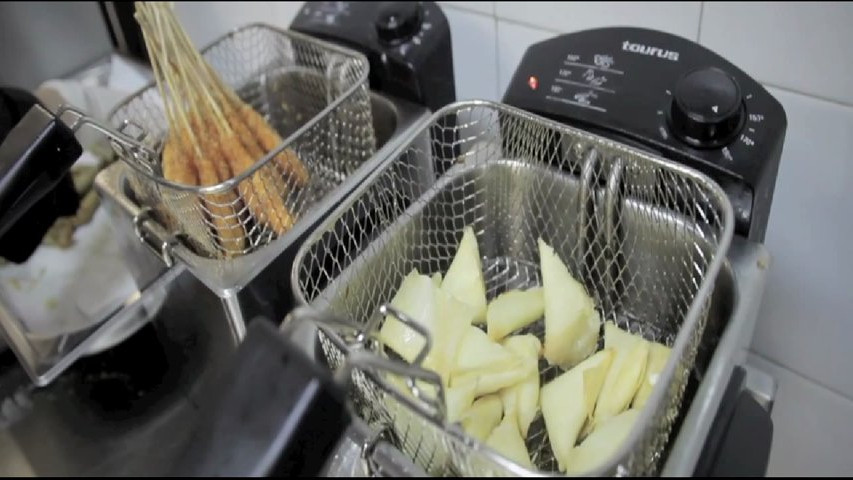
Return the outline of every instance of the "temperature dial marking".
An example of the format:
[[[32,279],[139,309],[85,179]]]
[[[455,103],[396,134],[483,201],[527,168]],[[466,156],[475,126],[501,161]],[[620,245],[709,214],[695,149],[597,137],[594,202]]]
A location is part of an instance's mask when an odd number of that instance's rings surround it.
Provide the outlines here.
[[[741,142],[745,144],[747,146],[751,147],[755,145],[755,142],[749,137],[743,134],[741,134],[740,138]]]
[[[582,87],[589,88],[603,92],[612,94],[616,92],[614,90],[599,86],[577,82],[561,78],[557,78],[556,81],[562,83],[570,85]]]

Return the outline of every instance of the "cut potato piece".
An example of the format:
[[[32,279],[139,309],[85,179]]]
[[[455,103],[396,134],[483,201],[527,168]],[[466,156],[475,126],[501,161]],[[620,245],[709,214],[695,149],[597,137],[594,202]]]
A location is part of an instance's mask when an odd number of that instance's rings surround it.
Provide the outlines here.
[[[517,355],[510,350],[490,340],[484,332],[475,326],[469,326],[460,346],[452,376],[452,384],[474,382],[476,395],[487,395],[518,384],[531,374],[531,363],[522,356]],[[528,344],[530,341],[521,341]]]
[[[559,469],[565,472],[571,451],[574,447],[579,433],[585,422],[591,417],[597,397],[612,362],[612,352],[607,349],[598,352],[541,388],[541,407],[552,450],[558,462]]]
[[[447,422],[452,423],[460,420],[462,414],[470,408],[474,402],[475,396],[475,383],[461,383],[445,390],[445,401]]]
[[[463,335],[473,319],[473,309],[444,292],[435,286],[432,279],[413,270],[403,281],[391,304],[426,328],[432,339],[430,351],[421,366],[438,373],[448,386],[451,371],[456,359]],[[380,330],[379,337],[386,345],[408,362],[412,363],[425,344],[425,338],[389,314]]]
[[[462,414],[461,421],[464,431],[473,437],[485,442],[496,426],[500,423],[503,412],[503,407],[501,399],[496,395],[486,395],[478,399]]]
[[[431,279],[433,282],[436,288],[440,288],[442,283],[442,276],[441,272],[437,272],[432,275]]]
[[[520,356],[524,356],[528,364],[529,374],[525,380],[501,392],[501,398],[504,403],[505,416],[515,416],[521,437],[526,439],[531,424],[535,418],[539,408],[539,399],[540,387],[538,365],[538,360],[541,349],[541,343],[533,334],[509,337],[503,343],[504,347]]]
[[[453,376],[451,386],[460,383],[475,382],[475,392],[477,396],[496,393],[503,389],[514,386],[528,377],[530,372],[529,367],[523,360],[519,359],[517,364],[506,369],[486,369]]]
[[[441,288],[459,300],[473,307],[475,314],[474,323],[481,323],[485,321],[487,307],[485,285],[477,240],[473,230],[470,226],[464,229],[463,235],[454,258],[442,281]]]
[[[413,270],[404,279],[391,302],[392,306],[406,314],[425,328],[435,339],[437,317],[436,313],[435,288],[430,278],[424,275],[419,274],[417,270]],[[422,335],[390,315],[388,315],[379,333],[379,337],[381,341],[408,362],[412,362],[426,343]]]
[[[458,354],[464,338],[469,328],[477,328],[471,326],[474,316],[473,309],[440,289],[435,289],[436,300],[439,304],[437,310],[439,317],[436,322],[436,334],[433,338],[432,350],[436,354],[431,360],[431,364],[440,375],[445,385],[449,385],[451,374],[457,361]],[[425,367],[431,366],[425,363]]]
[[[594,429],[604,421],[620,413],[628,408],[643,380],[650,347],[649,342],[641,337],[622,330],[610,321],[605,324],[605,347],[614,351],[615,356],[596,405],[593,422]]]
[[[502,343],[502,346],[518,356],[525,357],[531,357],[538,361],[538,359],[541,354],[542,345],[540,341],[535,335],[529,334],[523,335],[515,335],[505,339]]]
[[[633,408],[637,409],[641,409],[646,403],[651,394],[660,374],[665,367],[671,353],[671,349],[659,343],[652,343],[650,348],[649,357],[643,381],[633,400]]]
[[[475,326],[468,326],[462,339],[453,370],[454,375],[459,375],[480,370],[501,371],[517,365],[521,359],[509,350],[488,338],[487,334]]]
[[[533,323],[544,315],[544,298],[542,288],[533,288],[525,291],[514,290],[503,293],[496,298],[488,305],[486,313],[488,336],[495,341],[499,341],[511,333]]]
[[[492,432],[487,439],[486,444],[507,458],[519,464],[529,468],[533,468],[525,443],[514,423],[506,417]]]
[[[582,361],[593,353],[597,345],[600,325],[600,320],[592,299],[587,293],[583,285],[574,279],[555,251],[540,238],[538,242],[539,246],[544,295],[545,335],[544,356],[551,365],[558,365],[566,370]]]
[[[617,452],[626,440],[636,422],[640,412],[635,409],[630,409],[605,421],[577,447],[573,449],[570,455],[567,471],[571,473],[582,473],[587,472],[599,466]]]

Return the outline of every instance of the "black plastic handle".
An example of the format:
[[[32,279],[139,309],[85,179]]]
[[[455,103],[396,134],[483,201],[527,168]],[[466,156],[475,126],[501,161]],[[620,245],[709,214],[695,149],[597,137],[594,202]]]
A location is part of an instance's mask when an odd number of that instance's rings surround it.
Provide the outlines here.
[[[82,147],[76,139],[72,130],[43,107],[37,104],[30,109],[8,134],[0,147],[0,235],[4,234],[39,201],[55,188],[82,153]]]
[[[0,108],[5,110],[13,125],[8,132],[0,132],[0,222],[0,255],[13,262],[24,262],[40,244],[44,235],[58,217],[74,214],[79,206],[79,199],[68,171],[82,153],[82,148],[71,129],[37,102],[19,119],[15,119],[16,112],[9,113],[12,109],[22,107],[18,102],[11,108],[7,99],[0,104]]]
[[[766,476],[773,433],[773,425],[770,412],[758,402],[754,396],[745,387],[746,371],[738,365],[734,370],[717,415],[707,438],[704,451],[698,462],[694,475],[704,477],[728,477],[732,476],[747,477]]]

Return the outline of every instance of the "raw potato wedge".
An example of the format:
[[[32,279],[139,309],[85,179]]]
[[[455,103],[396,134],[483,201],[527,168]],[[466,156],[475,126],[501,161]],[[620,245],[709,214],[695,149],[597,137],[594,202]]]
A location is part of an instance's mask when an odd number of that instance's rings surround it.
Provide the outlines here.
[[[582,427],[591,416],[599,393],[612,361],[612,351],[605,349],[598,352],[544,386],[541,391],[541,407],[552,450],[557,460],[560,471],[566,471],[570,456]]]
[[[457,421],[463,416],[463,413],[469,410],[474,402],[475,396],[475,383],[462,383],[445,390],[446,419],[449,424]]]
[[[538,338],[532,334],[525,334],[523,335],[514,335],[503,340],[502,346],[511,352],[523,357],[531,357],[536,360],[540,357],[542,349],[542,345]]]
[[[492,432],[486,441],[486,444],[509,459],[529,468],[533,468],[526,446],[515,425],[509,418],[505,418]]]
[[[475,326],[469,326],[465,331],[453,371],[454,375],[461,375],[472,372],[481,371],[503,371],[520,363],[521,358],[504,347],[488,338],[485,332]]]
[[[529,325],[544,315],[544,298],[542,288],[533,288],[525,291],[514,290],[503,293],[496,298],[488,305],[486,315],[488,335],[495,341],[499,341],[511,333]]]
[[[594,415],[593,428],[597,428],[603,421],[620,413],[628,408],[643,380],[650,349],[649,342],[641,337],[619,329],[613,322],[606,322],[605,327],[605,348],[614,350],[615,356],[612,364],[597,402]]]
[[[539,399],[540,387],[538,365],[538,361],[541,350],[541,342],[532,334],[508,337],[503,343],[504,347],[520,356],[524,357],[528,363],[529,372],[527,378],[520,383],[501,391],[501,398],[504,403],[505,416],[514,416],[522,438],[526,438],[531,424],[535,418],[539,408]]]
[[[412,270],[403,280],[395,296],[391,301],[391,305],[409,316],[421,325],[435,337],[437,326],[436,306],[434,285],[429,277],[419,274],[417,270]],[[408,362],[412,362],[425,344],[425,339],[417,332],[390,315],[387,316],[379,333],[379,337],[381,341]]]
[[[476,396],[494,393],[518,383],[525,379],[529,373],[529,364],[521,357],[489,339],[485,332],[474,326],[469,326],[459,348],[454,369],[452,375],[452,386],[459,382],[476,382]]]
[[[432,361],[432,365],[442,378],[444,385],[448,387],[452,371],[456,364],[458,353],[466,333],[471,326],[474,316],[474,312],[472,308],[434,286],[434,294],[438,304],[437,308],[438,316],[436,323],[437,330],[433,338],[432,348],[436,356]]]
[[[441,286],[442,280],[442,276],[441,272],[437,272],[433,274],[431,278],[436,288],[440,288]]]
[[[472,227],[466,227],[454,258],[442,282],[441,288],[445,291],[459,300],[473,307],[475,314],[474,323],[479,324],[485,321],[487,307],[485,286],[479,250],[476,237]]]
[[[503,412],[503,407],[501,399],[496,395],[486,395],[473,402],[469,409],[462,414],[461,423],[465,432],[484,443],[496,426],[500,423]]]
[[[555,251],[541,239],[538,240],[544,293],[545,332],[544,356],[551,365],[558,365],[564,369],[568,369],[576,365],[592,354],[597,346],[600,324],[600,320],[592,299],[587,293],[582,284],[574,279]]]
[[[671,351],[669,347],[656,342],[651,344],[649,356],[643,381],[633,400],[633,408],[637,409],[641,409],[646,403],[651,394],[659,376],[668,361]]]
[[[639,410],[630,409],[605,421],[577,447],[570,454],[567,473],[582,473],[587,472],[599,466],[617,452],[629,435],[639,415]]]
[[[435,371],[441,376],[445,386],[449,385],[451,370],[455,363],[458,350],[467,328],[471,325],[474,310],[436,287],[432,279],[413,270],[403,281],[391,304],[417,321],[429,331],[432,341],[430,351],[424,361],[422,367]],[[379,337],[386,345],[408,362],[412,363],[425,344],[425,338],[389,314],[380,330]]]
[[[473,381],[476,385],[475,390],[477,396],[491,394],[512,386],[517,384],[529,376],[529,367],[523,360],[519,360],[515,365],[507,369],[488,370],[490,369],[470,372],[460,375],[453,376],[451,385]]]

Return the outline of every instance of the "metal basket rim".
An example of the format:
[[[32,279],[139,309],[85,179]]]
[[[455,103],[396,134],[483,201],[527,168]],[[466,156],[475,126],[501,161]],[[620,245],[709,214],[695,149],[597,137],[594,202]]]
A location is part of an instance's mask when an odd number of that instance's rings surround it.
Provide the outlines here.
[[[506,113],[531,120],[563,132],[592,137],[601,143],[615,149],[623,151],[664,168],[686,176],[713,192],[722,209],[722,228],[713,255],[671,348],[673,352],[681,352],[687,349],[691,332],[699,320],[703,301],[712,294],[716,280],[726,260],[726,254],[731,244],[734,230],[734,218],[733,209],[727,195],[719,184],[698,170],[577,127],[570,126],[512,106],[487,100],[467,100],[450,104],[442,108],[413,128],[388,157],[355,189],[340,204],[320,225],[316,227],[297,251],[291,269],[291,290],[298,305],[309,305],[299,286],[299,270],[309,250],[354,204],[375,182],[411,145],[416,138],[424,133],[440,119],[452,113],[474,107],[484,107],[500,113]],[[491,461],[515,475],[541,477],[566,476],[558,472],[545,472],[520,465],[506,458],[481,442],[446,426],[443,422],[438,421],[418,405],[415,413],[458,441],[475,446]],[[597,468],[576,476],[601,476],[613,471],[630,452],[651,421],[656,410],[652,408],[643,408],[630,433],[618,450],[611,456],[608,462],[600,464]],[[678,360],[677,355],[671,355],[659,378],[664,380],[656,383],[646,405],[657,405],[664,400],[667,388],[673,380]],[[340,346],[346,343],[333,331],[324,328],[324,332]],[[366,375],[377,381],[372,371],[364,371]],[[341,350],[346,356],[348,347]]]
[[[283,29],[261,22],[253,22],[231,30],[209,43],[199,50],[202,56],[237,34],[247,30],[255,29],[271,31],[282,36],[314,44],[352,58],[356,62],[365,67],[356,80],[345,92],[338,96],[318,113],[285,138],[280,145],[256,161],[253,166],[240,174],[214,185],[202,186],[187,185],[173,182],[152,173],[130,161],[122,160],[136,171],[151,180],[170,189],[201,194],[215,194],[231,190],[241,182],[262,168],[318,122],[329,114],[366,84],[369,74],[369,63],[367,57],[358,51],[288,29]],[[156,79],[131,94],[111,110],[107,116],[107,122],[112,128],[115,124],[115,115],[150,90],[156,91]],[[137,148],[143,148],[137,141]]]

